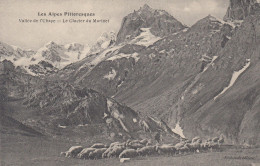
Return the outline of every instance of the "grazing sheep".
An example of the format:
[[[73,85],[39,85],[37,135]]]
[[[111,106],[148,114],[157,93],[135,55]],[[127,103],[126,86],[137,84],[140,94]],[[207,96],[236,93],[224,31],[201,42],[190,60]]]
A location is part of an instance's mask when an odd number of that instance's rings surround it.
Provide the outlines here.
[[[207,141],[207,142],[211,142],[212,140],[212,138],[208,138]]]
[[[124,150],[124,151],[120,153],[119,158],[131,158],[139,156],[138,155],[137,151],[134,149],[128,149]]]
[[[142,144],[140,142],[140,140],[127,140],[126,145],[138,144]]]
[[[222,136],[218,141],[219,146],[223,144],[224,142],[224,138]]]
[[[209,148],[211,152],[215,149],[218,149],[219,146],[218,143],[212,142],[209,143]]]
[[[118,146],[120,147],[116,147],[111,150],[107,155],[108,158],[117,157],[121,154],[120,153],[124,151],[125,149],[125,147],[124,147]]]
[[[90,151],[89,158],[92,159],[101,159],[102,158],[102,154],[108,149],[106,148],[100,148],[102,149],[97,149],[91,152]]]
[[[186,140],[183,142],[188,143],[192,143],[192,141],[190,140]]]
[[[192,152],[199,152],[200,150],[200,143],[198,142],[192,142],[194,143],[186,144],[186,145],[190,150]],[[198,141],[198,140],[197,139],[197,141]]]
[[[152,155],[157,153],[156,148],[156,146],[148,146],[141,148],[137,150],[137,153],[141,156],[147,156]]]
[[[210,145],[208,141],[204,142],[201,144],[201,150],[205,151],[208,150]]]
[[[140,144],[145,145],[147,145],[148,141],[149,143],[148,139],[144,139],[140,141]]]
[[[112,151],[113,149],[114,148],[109,148],[111,147],[107,148],[105,152],[102,154],[102,158],[107,158],[108,153]]]
[[[112,147],[118,144],[120,144],[120,142],[114,142],[112,143],[111,143],[109,147]]]
[[[76,157],[78,153],[80,153],[83,149],[83,147],[81,146],[72,146],[66,153],[65,151],[66,155],[64,156],[69,158],[72,157]]]
[[[181,143],[177,143],[175,146],[175,147],[177,150],[184,146],[186,143],[184,142],[179,142]]]
[[[217,143],[219,139],[218,137],[214,137],[212,140],[212,142]]]
[[[199,138],[201,137],[195,137],[192,139],[192,143],[197,142],[202,139]]]
[[[97,143],[95,144],[94,144],[90,147],[93,148],[97,148],[98,149],[103,148],[107,148],[107,145],[105,145],[101,143]]]
[[[135,149],[135,150],[139,148],[143,148],[145,146],[143,144],[137,143],[132,143],[126,146],[128,149]]]
[[[189,152],[190,150],[190,148],[186,145],[184,145],[184,146],[178,149],[179,153],[180,154],[184,154]]]
[[[93,148],[84,148],[77,156],[77,158],[82,159],[89,159],[89,154],[97,149]]]
[[[156,146],[156,151],[160,154],[164,154],[171,155],[176,153],[176,149],[175,146],[171,145],[164,145],[160,146]]]

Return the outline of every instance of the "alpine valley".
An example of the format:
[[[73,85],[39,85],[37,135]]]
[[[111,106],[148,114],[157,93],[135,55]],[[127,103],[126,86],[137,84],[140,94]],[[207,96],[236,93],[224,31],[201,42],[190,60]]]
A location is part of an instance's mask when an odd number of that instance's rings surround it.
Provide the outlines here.
[[[124,17],[118,32],[104,33],[93,46],[76,43],[62,45],[51,41],[38,50],[26,50],[0,42],[0,85],[1,135],[12,131],[29,135],[57,137],[81,142],[90,138],[94,140],[119,140],[133,138],[149,138],[155,132],[161,130],[165,140],[178,140],[182,137],[189,139],[198,136],[205,139],[221,135],[227,144],[237,144],[260,145],[260,4],[255,0],[230,0],[230,5],[223,20],[210,15],[200,20],[190,27],[185,25],[163,10],[154,9],[146,5]]]

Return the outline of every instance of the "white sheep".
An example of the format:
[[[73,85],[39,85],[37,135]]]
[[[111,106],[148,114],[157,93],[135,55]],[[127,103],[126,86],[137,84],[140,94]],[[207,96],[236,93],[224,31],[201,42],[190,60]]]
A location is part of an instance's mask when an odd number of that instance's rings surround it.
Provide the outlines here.
[[[148,139],[144,139],[140,141],[140,144],[144,145],[148,145],[146,144],[150,141]]]
[[[195,137],[192,139],[192,143],[197,142],[202,139],[199,138],[201,137]]]
[[[175,146],[171,145],[168,145],[164,144],[166,145],[156,146],[156,151],[160,154],[165,154],[170,155],[175,154],[177,150],[176,150]]]
[[[184,146],[186,143],[184,142],[179,142],[181,143],[177,143],[175,146],[175,147],[177,150]]]
[[[137,150],[137,153],[141,156],[147,156],[152,155],[157,153],[156,148],[156,146],[148,146],[141,148]]]
[[[84,159],[88,159],[89,158],[89,154],[97,149],[95,148],[84,148],[77,156],[77,158]]]
[[[122,144],[119,142],[114,142],[112,143],[111,143],[109,147],[113,147],[115,145]]]
[[[144,145],[139,143],[131,143],[130,145],[129,143],[126,147],[129,149],[135,149],[136,151],[136,149],[144,147]]]
[[[192,152],[199,152],[200,150],[201,145],[198,141],[197,139],[197,142],[189,143],[191,144],[186,144],[186,145],[190,150]]]
[[[190,148],[186,145],[184,145],[184,146],[178,149],[179,153],[180,154],[184,154],[189,152],[190,150]]]
[[[117,146],[119,147],[115,147],[112,149],[111,150],[107,155],[108,158],[117,157],[121,154],[120,153],[124,151],[125,149],[125,147]]]
[[[124,151],[120,153],[119,158],[131,158],[139,156],[138,155],[137,151],[134,149],[125,149]]]
[[[214,137],[212,140],[212,142],[217,143],[219,139],[218,137]]]
[[[105,145],[101,143],[97,143],[95,144],[94,144],[90,147],[93,148],[98,148],[96,149],[103,148],[107,148],[107,145]]]
[[[108,149],[106,148],[100,148],[102,149],[97,149],[89,153],[89,158],[92,159],[101,159],[102,158],[102,154]]]
[[[76,157],[78,153],[80,153],[83,149],[83,147],[81,146],[72,146],[66,153],[65,151],[66,155],[64,156],[69,158],[72,157]]]

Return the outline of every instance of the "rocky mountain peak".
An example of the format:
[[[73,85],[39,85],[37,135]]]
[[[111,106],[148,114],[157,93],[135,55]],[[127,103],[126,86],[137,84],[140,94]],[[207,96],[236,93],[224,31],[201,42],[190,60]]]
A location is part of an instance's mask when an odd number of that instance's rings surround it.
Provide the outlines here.
[[[232,20],[242,20],[248,16],[253,15],[260,12],[260,5],[258,0],[230,0],[230,4],[227,11],[226,16],[225,14],[224,19],[225,21]]]
[[[153,10],[149,5],[145,4],[143,4],[145,5],[138,10],[141,11],[147,11],[154,12],[154,8]]]
[[[117,39],[116,42],[117,44],[133,40],[135,37],[139,36],[141,32],[141,28],[150,28],[151,33],[156,36],[161,37],[165,36],[169,34],[177,32],[187,27],[184,25],[164,10],[159,10],[153,9],[146,4],[144,6],[139,9],[139,10],[129,14],[123,18],[122,22],[121,27],[117,35]]]

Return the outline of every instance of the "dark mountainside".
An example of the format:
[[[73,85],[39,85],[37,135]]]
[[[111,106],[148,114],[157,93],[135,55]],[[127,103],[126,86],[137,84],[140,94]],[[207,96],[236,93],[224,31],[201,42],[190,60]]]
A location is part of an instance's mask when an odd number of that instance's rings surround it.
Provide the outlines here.
[[[226,16],[225,14],[224,19],[225,21],[232,20],[243,20],[248,16],[256,14],[260,12],[260,6],[258,2],[257,4],[257,0],[230,0],[230,4],[227,11]]]
[[[155,10],[146,5],[135,11],[124,18],[115,43],[111,43],[108,47],[100,52],[96,52],[77,62],[71,64],[54,73],[39,78],[24,74],[20,75],[18,70],[8,61],[1,62],[1,82],[4,86],[0,90],[12,96],[24,97],[24,104],[40,112],[40,116],[36,118],[36,123],[24,122],[41,130],[47,129],[50,124],[56,127],[81,126],[92,124],[104,124],[111,127],[117,133],[124,133],[126,137],[133,137],[135,133],[142,131],[151,132],[162,130],[174,135],[171,130],[179,123],[187,139],[197,136],[206,138],[223,135],[227,143],[239,143],[260,144],[260,77],[259,73],[260,65],[260,25],[259,4],[252,0],[231,0],[225,18],[226,22],[209,15],[188,28],[166,12],[162,10]]]
[[[79,63],[70,66],[62,71],[63,73],[71,72],[71,81],[82,85],[87,85],[94,89],[114,98],[119,101],[137,110],[142,114],[149,115],[155,115],[169,122],[173,129],[178,121],[183,128],[184,134],[188,137],[193,137],[198,135],[207,137],[224,134],[229,142],[247,142],[253,144],[259,142],[259,129],[258,131],[259,120],[247,120],[258,115],[259,79],[256,72],[259,65],[258,21],[259,15],[255,14],[244,19],[242,24],[237,24],[238,19],[233,21],[224,22],[211,16],[206,17],[187,29],[179,29],[148,46],[137,44],[130,41],[126,44],[119,44],[106,52],[100,53],[105,55],[101,61],[89,67],[84,67]],[[237,80],[233,76],[234,85],[214,100],[214,99],[223,89],[229,85],[233,73],[239,73]],[[150,11],[150,7],[145,10],[143,6],[141,11],[145,13]],[[247,82],[246,84],[242,76],[247,77]],[[241,3],[233,4],[236,8]],[[235,10],[231,5],[228,10]],[[85,61],[93,61],[90,59],[85,59]],[[121,29],[125,29],[123,23]],[[150,27],[145,27],[152,29],[152,24]],[[119,32],[118,36],[123,32]],[[255,115],[253,117],[250,112]]]
[[[184,25],[164,10],[156,10],[145,4],[144,6],[123,18],[122,22],[121,27],[117,35],[117,38],[116,43],[118,44],[127,41],[129,41],[137,36],[141,33],[141,29],[139,28],[151,28],[152,35],[153,34],[157,36],[166,36],[173,33],[177,32],[187,27]]]

